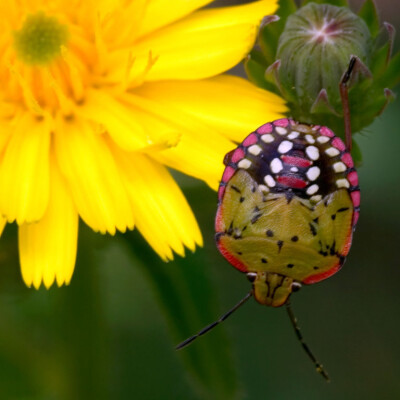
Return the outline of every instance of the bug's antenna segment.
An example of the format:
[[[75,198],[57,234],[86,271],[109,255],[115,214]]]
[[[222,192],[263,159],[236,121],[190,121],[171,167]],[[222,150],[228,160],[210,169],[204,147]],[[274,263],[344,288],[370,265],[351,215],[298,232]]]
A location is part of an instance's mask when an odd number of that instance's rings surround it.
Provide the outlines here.
[[[322,365],[317,360],[304,340],[297,322],[297,319],[294,314],[289,301],[286,304],[286,309],[290,320],[295,331],[296,335],[298,339],[301,343],[303,348],[316,367],[316,371],[322,375],[326,380],[328,382],[330,382],[330,379],[327,373],[324,369]]]
[[[343,110],[343,114],[345,131],[345,137],[347,150],[350,152],[352,147],[351,118],[350,115],[350,111],[348,93],[348,87],[347,85],[351,77],[351,75],[357,61],[357,57],[352,56],[347,70],[346,70],[341,79],[339,87]]]
[[[206,333],[222,322],[226,319],[235,311],[245,303],[252,295],[252,291],[248,292],[246,296],[242,299],[232,308],[222,316],[216,321],[210,324],[204,328],[196,334],[190,337],[179,344],[177,345],[175,349],[178,350],[183,348],[187,346],[200,336],[204,335]]]

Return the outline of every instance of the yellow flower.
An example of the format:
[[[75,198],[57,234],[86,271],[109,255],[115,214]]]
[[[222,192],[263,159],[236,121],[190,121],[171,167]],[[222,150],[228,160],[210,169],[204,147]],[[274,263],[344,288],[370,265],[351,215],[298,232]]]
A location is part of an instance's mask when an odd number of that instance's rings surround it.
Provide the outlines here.
[[[276,0],[257,1],[247,5],[214,9],[197,10],[211,0],[104,0],[100,1],[66,0],[43,0],[27,1],[11,0],[0,4],[0,188],[0,234],[8,221],[19,225],[19,247],[22,276],[28,286],[69,284],[75,264],[79,217],[95,231],[113,234],[137,227],[152,247],[165,260],[173,258],[173,252],[183,255],[185,246],[191,250],[202,243],[201,234],[190,208],[167,168],[171,167],[203,180],[215,189],[221,176],[223,155],[233,147],[232,141],[241,140],[246,133],[265,122],[280,116],[285,109],[283,101],[274,95],[256,88],[243,79],[221,74],[239,62],[253,46],[262,16],[275,12]]]

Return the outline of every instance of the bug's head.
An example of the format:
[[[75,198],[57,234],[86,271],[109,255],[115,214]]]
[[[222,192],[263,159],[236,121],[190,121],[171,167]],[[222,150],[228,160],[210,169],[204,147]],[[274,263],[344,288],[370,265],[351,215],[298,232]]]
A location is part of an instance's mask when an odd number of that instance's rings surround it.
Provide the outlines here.
[[[279,307],[286,303],[291,293],[297,291],[301,288],[301,284],[299,282],[295,282],[292,278],[284,276],[279,274],[266,272],[249,272],[247,275],[248,280],[253,284],[253,293],[254,297],[260,304],[275,307]]]

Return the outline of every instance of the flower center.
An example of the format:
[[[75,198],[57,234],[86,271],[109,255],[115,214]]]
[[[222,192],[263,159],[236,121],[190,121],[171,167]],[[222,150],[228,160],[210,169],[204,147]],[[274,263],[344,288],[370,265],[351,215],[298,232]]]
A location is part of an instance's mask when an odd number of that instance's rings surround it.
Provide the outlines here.
[[[27,64],[34,65],[42,65],[47,64],[55,59],[61,53],[61,47],[67,43],[68,37],[68,31],[65,25],[59,23],[57,18],[46,16],[42,11],[27,17],[21,29],[14,33],[14,46],[19,58]]]

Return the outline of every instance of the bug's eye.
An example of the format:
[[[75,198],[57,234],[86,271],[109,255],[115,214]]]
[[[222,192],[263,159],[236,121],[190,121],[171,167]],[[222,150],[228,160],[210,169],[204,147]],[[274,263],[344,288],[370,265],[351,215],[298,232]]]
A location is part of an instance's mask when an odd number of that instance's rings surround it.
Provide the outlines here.
[[[300,290],[302,286],[299,282],[293,282],[291,288],[292,288],[292,292],[296,292]]]
[[[247,279],[251,282],[253,283],[255,280],[257,276],[257,273],[251,272],[249,273],[247,273]]]

